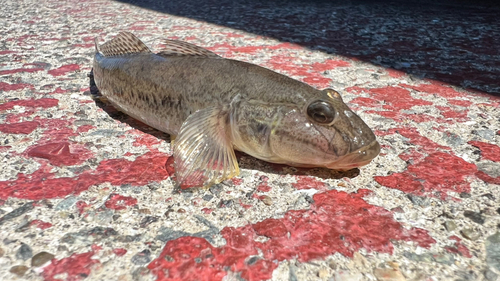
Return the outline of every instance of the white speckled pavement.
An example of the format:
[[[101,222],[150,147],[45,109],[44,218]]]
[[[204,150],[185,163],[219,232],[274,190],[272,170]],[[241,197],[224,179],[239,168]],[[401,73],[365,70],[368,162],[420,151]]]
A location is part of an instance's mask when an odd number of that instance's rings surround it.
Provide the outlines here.
[[[418,2],[413,4],[351,1],[189,1],[49,1],[2,1],[0,17],[0,280],[431,280],[500,280],[500,29],[498,5],[475,3],[450,6]],[[89,79],[96,35],[103,42],[122,30],[130,30],[156,51],[161,49],[161,38],[177,39],[200,45],[223,56],[261,65],[318,87],[337,89],[351,108],[359,114],[376,133],[383,151],[370,165],[345,173],[316,169],[298,169],[264,162],[239,154],[240,176],[207,189],[191,189],[173,193],[170,137],[124,115],[93,97],[96,91]]]

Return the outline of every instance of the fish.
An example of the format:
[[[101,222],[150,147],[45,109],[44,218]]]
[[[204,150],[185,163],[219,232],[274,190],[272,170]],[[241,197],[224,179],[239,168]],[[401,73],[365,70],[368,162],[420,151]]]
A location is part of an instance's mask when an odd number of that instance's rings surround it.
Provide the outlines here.
[[[143,42],[130,32],[123,31],[100,46],[95,39],[95,54],[93,62],[93,74],[96,85],[100,92],[115,108],[152,127],[171,135],[174,163],[176,186],[209,186],[239,175],[239,168],[235,150],[239,151],[268,162],[299,167],[320,167],[344,171],[367,165],[380,153],[380,146],[368,125],[344,103],[339,92],[329,88],[321,90],[299,81],[252,63],[224,58],[204,48],[182,41],[165,39],[163,48],[154,54]]]

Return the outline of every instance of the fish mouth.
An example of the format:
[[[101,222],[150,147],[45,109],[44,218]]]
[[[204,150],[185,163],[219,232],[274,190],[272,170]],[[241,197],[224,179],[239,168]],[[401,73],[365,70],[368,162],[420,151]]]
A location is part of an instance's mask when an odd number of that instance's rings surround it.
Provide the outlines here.
[[[351,169],[369,164],[380,152],[380,147],[379,143],[375,140],[370,144],[356,151],[350,153],[346,155],[337,161],[328,165],[327,164],[327,168],[338,170],[346,171]]]

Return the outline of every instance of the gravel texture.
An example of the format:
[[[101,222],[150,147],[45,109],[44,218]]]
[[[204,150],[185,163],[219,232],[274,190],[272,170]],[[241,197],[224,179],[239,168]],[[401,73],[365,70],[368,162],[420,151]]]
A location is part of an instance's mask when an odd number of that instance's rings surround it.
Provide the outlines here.
[[[459,1],[453,6],[444,1],[385,2],[341,1],[190,1],[107,1],[99,0],[37,1],[3,1],[0,13],[0,240],[0,280],[367,280],[500,280],[500,36],[499,7],[492,2]],[[155,50],[161,50],[161,38],[178,39],[200,45],[225,57],[252,62],[321,88],[334,87],[375,132],[382,147],[381,155],[366,167],[343,173],[321,169],[300,169],[261,161],[239,153],[241,175],[207,189],[173,190],[170,137],[124,115],[96,96],[97,90],[89,77],[94,51],[94,36],[103,41],[111,38],[120,30],[130,30]]]

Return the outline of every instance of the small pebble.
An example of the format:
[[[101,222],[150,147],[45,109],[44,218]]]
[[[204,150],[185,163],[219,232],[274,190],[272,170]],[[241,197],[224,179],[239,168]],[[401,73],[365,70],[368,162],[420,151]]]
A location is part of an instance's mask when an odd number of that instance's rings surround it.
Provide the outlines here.
[[[479,213],[477,212],[467,210],[465,211],[464,212],[464,216],[470,219],[474,222],[483,225],[485,221],[484,217]]]
[[[66,210],[75,205],[79,198],[74,196],[69,196],[63,200],[56,205],[55,210],[58,211]]]
[[[397,213],[405,213],[404,209],[402,207],[398,206],[399,207],[392,208],[391,211]]]
[[[215,196],[208,194],[205,195],[201,198],[206,201],[209,201]]]
[[[252,265],[256,263],[260,258],[259,256],[253,256],[249,258],[246,262],[247,265]]]
[[[462,192],[459,194],[460,198],[466,199],[467,198],[471,198],[471,194],[466,192]]]
[[[32,210],[33,210],[34,207],[33,202],[27,202],[20,207],[8,213],[2,217],[0,219],[0,225],[4,223],[4,222],[20,216]]]
[[[456,215],[452,213],[448,212],[443,212],[443,216],[450,219],[456,219]]]
[[[447,231],[452,231],[456,229],[457,227],[457,226],[454,221],[449,220],[444,223],[444,225]]]
[[[500,177],[500,163],[495,163],[481,162],[477,164],[476,165],[479,171],[481,171],[487,174],[492,177],[497,178],[495,177]]]
[[[339,270],[335,272],[333,281],[334,280],[337,281],[356,281],[365,280],[362,273],[352,273],[348,271],[340,270]]]
[[[485,139],[490,141],[494,138],[495,132],[491,130],[487,129],[481,129],[479,130],[473,130],[472,133]]]
[[[415,260],[426,262],[428,262],[429,263],[434,261],[433,255],[430,253],[425,253],[421,255],[417,255],[417,258]]]
[[[419,196],[411,194],[407,194],[407,198],[415,205],[422,206],[428,206],[429,204],[429,200],[427,197]]]
[[[152,223],[156,222],[160,219],[158,217],[152,216],[146,216],[141,220],[139,225],[140,225],[141,228],[145,228],[146,227]]]
[[[150,250],[146,249],[141,252],[138,253],[131,258],[131,262],[134,264],[139,265],[144,265],[150,262],[151,260],[151,254]]]
[[[291,281],[299,281],[297,276],[296,273],[297,267],[293,264],[289,264],[289,273],[288,280]]]
[[[116,239],[116,241],[126,243],[128,243],[141,240],[141,234],[136,234],[138,235],[126,235],[118,236]]]
[[[231,199],[227,200],[221,200],[218,205],[218,208],[222,208],[231,207],[233,203],[233,200]]]
[[[22,277],[29,268],[27,266],[21,265],[16,265],[18,266],[14,266],[8,271],[20,277]]]
[[[469,229],[465,229],[461,230],[461,232],[462,236],[469,240],[473,241],[477,240],[480,236],[480,234],[476,231],[473,229],[467,228]]]
[[[455,147],[455,146],[462,145],[464,142],[464,140],[458,135],[454,133],[445,133],[443,137],[443,138],[447,143],[448,144]]]
[[[379,281],[405,281],[406,279],[403,275],[398,269],[390,268],[376,268],[373,273]]]
[[[500,272],[500,232],[496,232],[496,233],[488,237],[485,242],[486,254],[486,263],[493,269],[498,272]]]
[[[27,260],[33,256],[33,253],[31,247],[30,247],[26,244],[22,243],[21,246],[16,253],[16,258],[18,259]]]
[[[318,277],[322,279],[326,279],[329,275],[329,273],[327,269],[325,268],[320,268],[318,272]]]
[[[272,198],[266,195],[263,195],[261,198],[261,200],[265,205],[270,206],[274,203],[273,202]]]
[[[174,212],[175,211],[171,208],[169,208],[164,214],[165,217],[169,217],[170,213]]]
[[[216,184],[212,186],[209,189],[210,192],[215,196],[219,196],[219,195],[222,191],[224,187],[223,186],[222,184]]]
[[[151,213],[150,209],[140,209],[139,208],[138,213],[143,214],[151,214]]]
[[[453,256],[446,254],[437,254],[432,256],[434,260],[435,261],[439,263],[451,265],[454,261],[454,260]]]
[[[495,196],[494,195],[490,193],[485,193],[487,194],[483,194],[482,196],[488,198],[488,199],[493,201],[495,200]]]
[[[32,257],[31,266],[34,267],[38,267],[43,265],[48,262],[54,258],[54,255],[47,252],[41,252]]]

